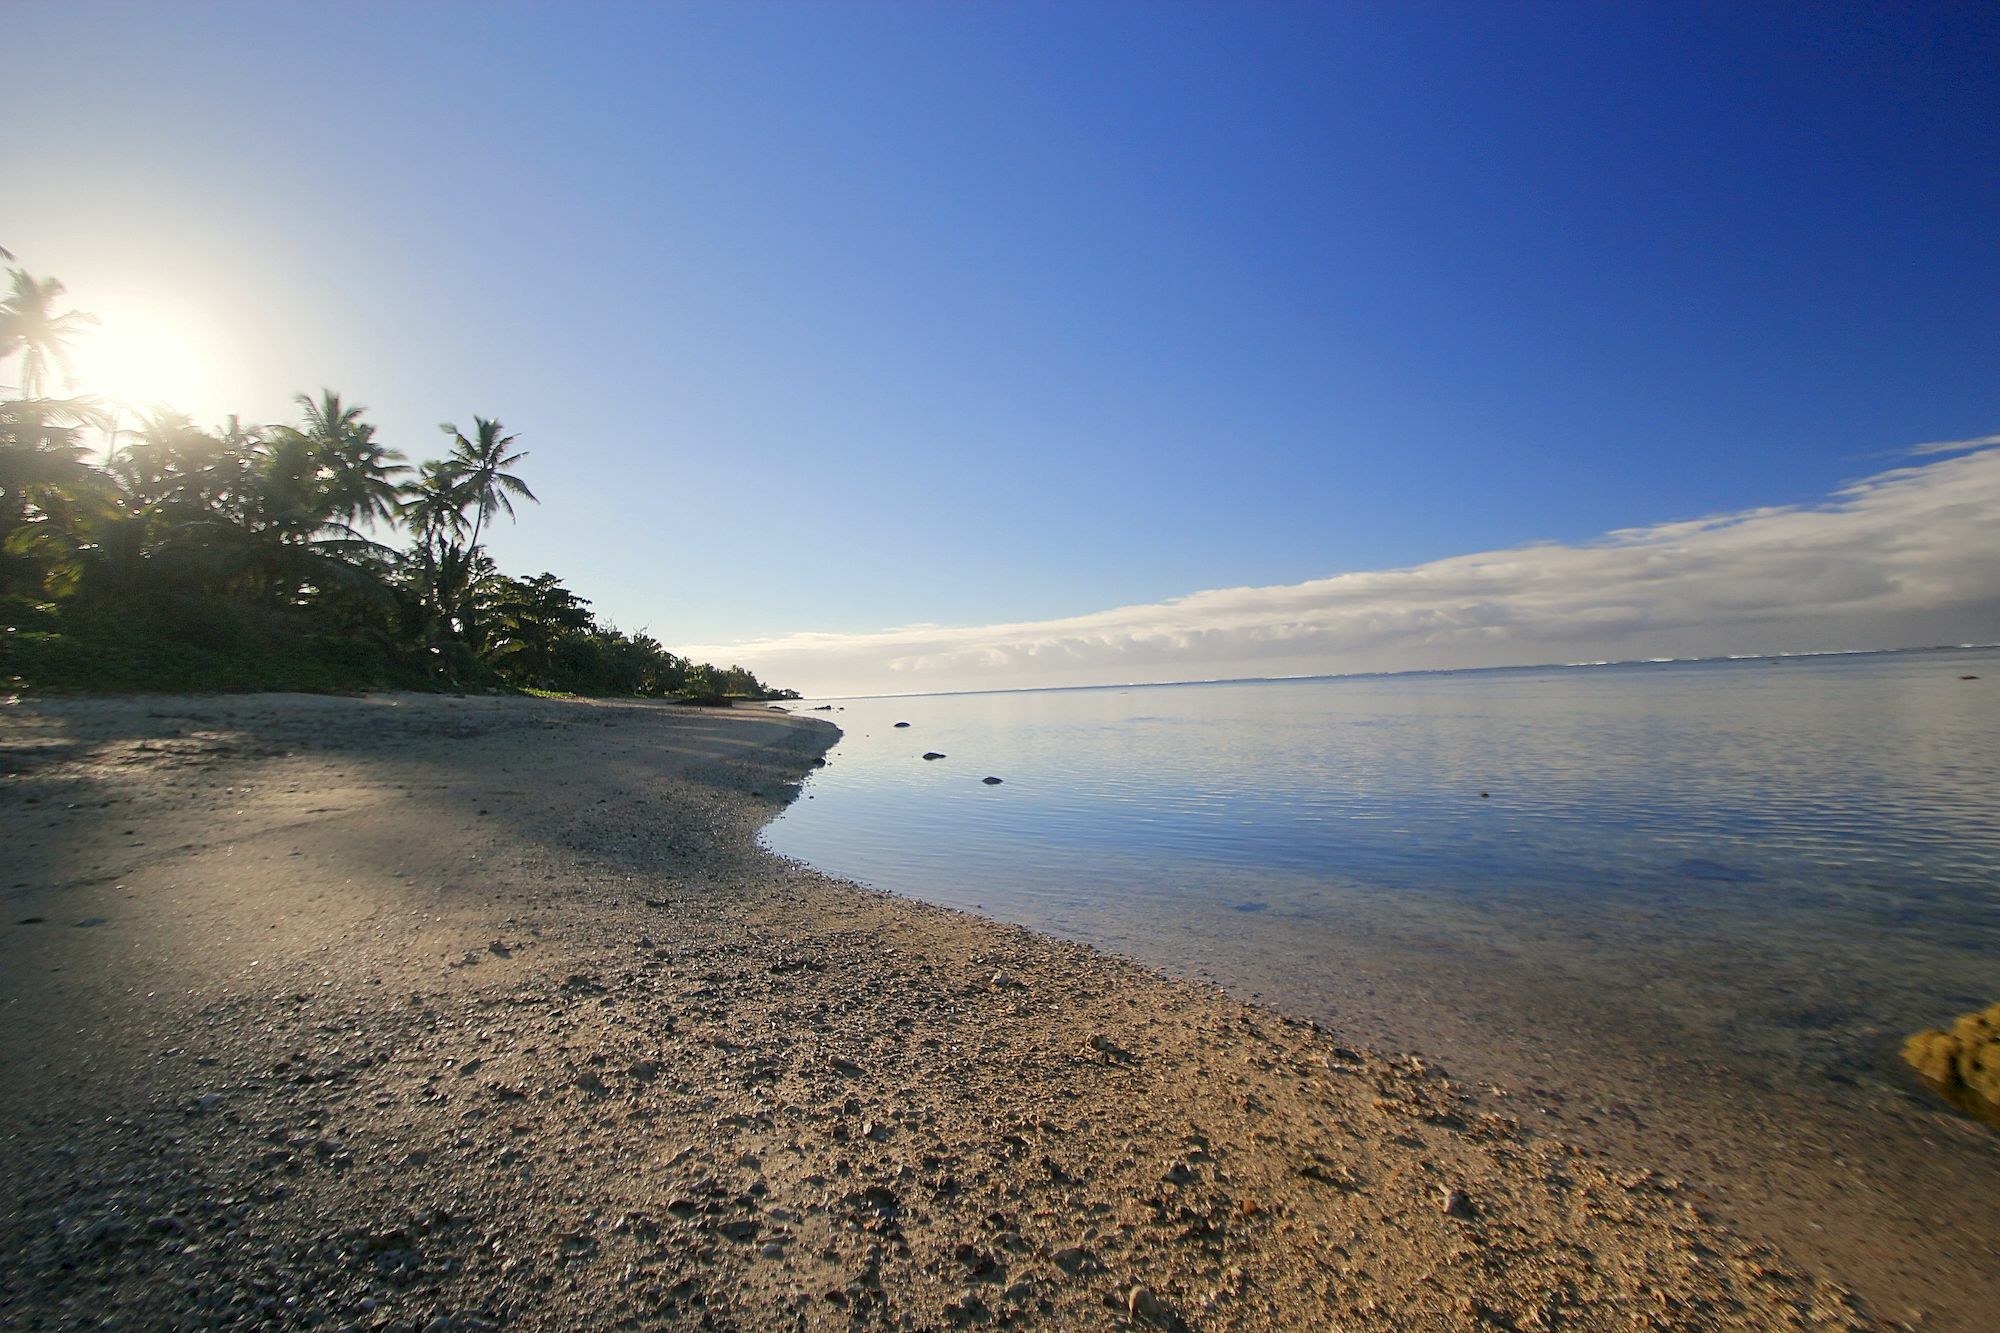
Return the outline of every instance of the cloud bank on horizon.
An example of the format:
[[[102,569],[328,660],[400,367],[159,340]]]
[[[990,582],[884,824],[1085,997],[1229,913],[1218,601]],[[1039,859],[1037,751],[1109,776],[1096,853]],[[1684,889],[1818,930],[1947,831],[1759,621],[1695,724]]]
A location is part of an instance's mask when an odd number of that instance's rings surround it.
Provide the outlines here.
[[[689,650],[699,660],[741,663],[763,678],[815,696],[930,692],[1895,647],[2000,639],[2000,436],[1920,445],[1911,453],[1927,460],[1866,477],[1812,506],[1771,507],[1614,532],[1584,544],[1538,544],[1450,558],[1403,569],[1350,573],[1284,586],[1229,588],[1056,620],[972,627],[917,626],[859,634],[803,633]]]

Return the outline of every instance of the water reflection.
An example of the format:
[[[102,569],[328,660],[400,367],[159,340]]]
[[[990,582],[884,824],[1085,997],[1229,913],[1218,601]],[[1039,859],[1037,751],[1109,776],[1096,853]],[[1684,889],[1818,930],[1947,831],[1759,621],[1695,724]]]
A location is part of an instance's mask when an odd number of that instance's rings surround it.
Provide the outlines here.
[[[1592,1010],[1589,1021],[1641,1028],[1679,1057],[1733,1062],[1748,1079],[1888,1081],[1882,1047],[1894,1036],[2000,994],[2000,653],[1964,652],[852,701],[830,715],[847,733],[810,791],[766,832],[773,849],[865,883],[1083,938],[1346,1022],[1373,1015],[1385,1039],[1423,1040],[1455,1014]]]

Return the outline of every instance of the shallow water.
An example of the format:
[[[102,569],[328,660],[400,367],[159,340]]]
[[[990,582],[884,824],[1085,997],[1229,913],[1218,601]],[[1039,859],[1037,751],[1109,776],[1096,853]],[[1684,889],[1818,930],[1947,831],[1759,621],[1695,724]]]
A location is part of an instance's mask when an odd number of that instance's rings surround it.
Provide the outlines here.
[[[2000,995],[2000,651],[1959,651],[840,701],[830,716],[846,733],[806,792],[764,835],[770,848],[848,878],[1105,945],[1183,974],[1204,976],[1371,1038],[1462,1054],[1530,1032],[1554,1060],[1615,1039],[1636,1057],[1728,1070],[1731,1078],[1797,1090],[1907,1090],[1893,1055],[1897,1038]]]

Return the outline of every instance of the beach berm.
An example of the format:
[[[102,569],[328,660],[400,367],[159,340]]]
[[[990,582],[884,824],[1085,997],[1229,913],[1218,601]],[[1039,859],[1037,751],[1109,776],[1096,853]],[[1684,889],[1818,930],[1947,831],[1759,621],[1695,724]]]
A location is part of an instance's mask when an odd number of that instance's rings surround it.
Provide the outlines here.
[[[7,849],[0,947],[0,1321],[11,1327],[471,1329],[490,1328],[1761,1328],[1866,1326],[1852,1296],[1710,1220],[1696,1191],[1635,1164],[1588,1155],[1535,1126],[1534,1108],[1391,1054],[1074,944],[842,883],[759,850],[754,837],[838,734],[829,723],[750,709],[721,712],[663,704],[396,695],[15,700],[0,709],[0,812]]]

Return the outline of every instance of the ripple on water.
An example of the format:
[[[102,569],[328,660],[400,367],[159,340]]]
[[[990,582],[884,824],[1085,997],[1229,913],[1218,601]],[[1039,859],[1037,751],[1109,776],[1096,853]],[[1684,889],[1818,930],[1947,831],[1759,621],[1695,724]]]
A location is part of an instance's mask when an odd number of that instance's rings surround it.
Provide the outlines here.
[[[1510,965],[1535,985],[1594,987],[1660,1019],[1661,1030],[1715,1045],[1696,1054],[1807,1083],[1896,1032],[1929,1025],[1994,987],[2000,955],[2000,709],[1959,675],[2000,678],[2000,653],[1981,651],[1723,663],[845,701],[836,760],[766,832],[773,849],[877,886],[1112,945],[1165,964],[1199,954],[1207,970],[1312,1010],[1352,1007],[1342,979],[1402,952],[1442,1004],[1461,974]],[[932,749],[964,763],[922,763]]]

